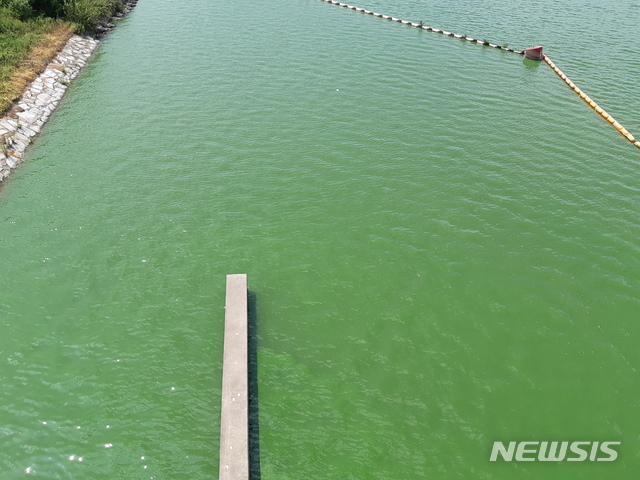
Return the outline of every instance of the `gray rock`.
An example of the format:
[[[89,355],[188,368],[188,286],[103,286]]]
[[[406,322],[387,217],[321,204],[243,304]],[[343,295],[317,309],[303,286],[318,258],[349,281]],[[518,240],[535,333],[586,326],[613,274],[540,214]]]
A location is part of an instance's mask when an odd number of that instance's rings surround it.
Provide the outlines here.
[[[11,115],[0,119],[0,181],[4,180],[10,172],[22,161],[23,155],[28,146],[39,133],[45,122],[59,103],[67,88],[67,83],[77,76],[99,43],[97,40],[87,37],[73,36],[63,50],[53,59],[51,63],[30,86],[26,88],[20,101],[16,104]]]

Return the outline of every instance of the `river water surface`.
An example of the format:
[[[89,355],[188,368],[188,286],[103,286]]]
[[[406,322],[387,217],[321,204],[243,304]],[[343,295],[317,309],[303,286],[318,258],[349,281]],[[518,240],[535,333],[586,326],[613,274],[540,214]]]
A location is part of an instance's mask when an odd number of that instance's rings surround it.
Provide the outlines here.
[[[640,470],[640,294],[640,152],[580,100],[545,64],[312,0],[239,0],[234,2],[141,0],[133,13],[106,39],[20,167],[0,192],[0,373],[0,478],[68,479],[217,479],[225,274],[247,272],[257,320],[260,473],[263,480],[334,479],[633,479]],[[559,68],[630,131],[640,137],[639,1],[633,0],[522,1],[364,0],[357,6],[520,49],[540,43]],[[489,462],[493,441],[621,441],[615,462]]]

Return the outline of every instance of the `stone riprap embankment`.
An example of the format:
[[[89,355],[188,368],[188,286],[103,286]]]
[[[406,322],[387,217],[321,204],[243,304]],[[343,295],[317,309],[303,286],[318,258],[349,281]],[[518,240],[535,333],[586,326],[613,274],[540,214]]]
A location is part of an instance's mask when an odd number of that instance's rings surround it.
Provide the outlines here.
[[[70,82],[78,75],[95,50],[99,42],[94,38],[77,36],[71,38],[62,50],[24,92],[21,98],[6,117],[0,119],[0,183],[22,162],[26,150],[31,141],[39,134],[43,126],[62,99]]]
[[[110,20],[106,20],[102,21],[95,25],[92,31],[95,36],[101,36],[106,34],[116,27],[115,22],[122,19],[131,12],[138,2],[138,0],[122,0],[122,6],[121,11],[115,12]]]

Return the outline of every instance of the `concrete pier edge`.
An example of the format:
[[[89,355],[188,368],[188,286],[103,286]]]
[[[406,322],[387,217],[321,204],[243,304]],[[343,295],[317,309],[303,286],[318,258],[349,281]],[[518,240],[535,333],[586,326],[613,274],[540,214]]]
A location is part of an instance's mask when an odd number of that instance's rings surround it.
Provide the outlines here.
[[[231,274],[226,276],[225,320],[220,431],[220,453],[219,480],[249,480],[249,455],[248,352],[248,291],[246,274]]]

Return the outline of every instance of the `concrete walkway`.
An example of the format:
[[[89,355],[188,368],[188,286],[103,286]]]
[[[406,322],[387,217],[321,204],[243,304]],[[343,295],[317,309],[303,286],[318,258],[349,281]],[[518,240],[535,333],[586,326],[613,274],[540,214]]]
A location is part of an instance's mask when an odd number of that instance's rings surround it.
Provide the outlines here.
[[[248,295],[246,274],[227,275],[226,294],[222,390],[219,480],[249,480],[248,376]]]

